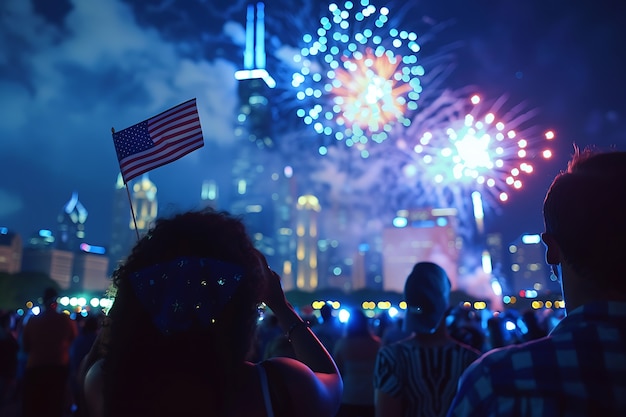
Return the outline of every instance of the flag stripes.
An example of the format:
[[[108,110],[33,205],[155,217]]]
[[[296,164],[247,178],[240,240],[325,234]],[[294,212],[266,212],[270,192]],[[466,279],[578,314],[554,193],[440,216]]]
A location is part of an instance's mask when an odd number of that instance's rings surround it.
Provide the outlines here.
[[[204,145],[201,127],[196,105],[196,99],[192,99],[145,121],[113,134],[114,141],[122,175],[125,183],[142,174],[158,167],[174,161]]]

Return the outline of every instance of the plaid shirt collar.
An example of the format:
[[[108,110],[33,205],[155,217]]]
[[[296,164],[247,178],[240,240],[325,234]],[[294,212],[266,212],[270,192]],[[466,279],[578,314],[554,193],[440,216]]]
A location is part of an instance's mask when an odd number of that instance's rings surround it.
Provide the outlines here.
[[[624,326],[626,318],[626,302],[608,301],[599,301],[585,304],[576,308],[558,323],[550,334],[552,336],[556,336],[571,331],[572,328],[579,326],[584,323],[591,324],[597,322],[609,323],[618,326]]]

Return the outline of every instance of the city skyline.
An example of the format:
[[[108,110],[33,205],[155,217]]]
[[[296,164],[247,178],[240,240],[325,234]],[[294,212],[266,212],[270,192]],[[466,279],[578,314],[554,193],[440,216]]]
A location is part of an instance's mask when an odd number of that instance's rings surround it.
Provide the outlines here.
[[[543,247],[538,239],[539,234],[519,236],[511,245],[501,243],[486,243],[491,240],[501,238],[498,234],[484,235],[486,246],[467,247],[472,242],[463,242],[456,229],[455,210],[447,209],[421,210],[403,213],[391,224],[384,227],[378,236],[375,232],[359,245],[358,252],[350,252],[350,239],[338,242],[341,249],[339,258],[323,253],[335,245],[332,237],[323,231],[342,227],[334,221],[315,220],[313,227],[302,222],[301,214],[293,213],[293,218],[284,222],[285,226],[293,229],[294,242],[293,253],[287,251],[281,259],[294,260],[293,273],[284,275],[286,288],[308,291],[331,288],[341,288],[350,292],[364,288],[376,288],[401,292],[402,279],[412,264],[422,259],[424,254],[430,254],[428,258],[445,266],[451,277],[453,288],[462,290],[475,297],[499,299],[491,293],[494,280],[510,293],[516,293],[519,288],[531,288],[534,281],[524,287],[515,276],[526,261],[532,264],[536,282],[544,286],[548,275],[541,277],[541,271],[546,269],[543,259]],[[47,241],[44,246],[50,249],[65,249],[71,253],[83,253],[89,246],[99,250],[95,253],[103,254],[105,248],[98,248],[85,238],[87,210],[74,193],[66,206],[81,214],[81,218],[70,219],[74,213],[65,210],[53,227],[48,228],[47,233],[32,241],[27,237],[20,236],[25,250],[40,247],[43,238]],[[134,186],[131,192],[133,205],[141,235],[147,230],[146,220],[155,218],[157,211],[158,194],[156,185],[145,175]],[[113,244],[117,245],[128,239],[127,245],[131,244],[135,234],[130,215],[130,206],[124,208],[121,203],[110,222],[123,228],[112,234]],[[261,230],[271,242],[276,239],[271,227],[261,225],[261,229],[257,223],[267,221],[267,217],[252,218],[244,213],[244,222],[250,226],[251,235],[257,243],[263,243],[256,235]],[[494,259],[488,271],[467,260],[467,256],[489,250],[489,259]],[[296,254],[300,249],[301,234],[295,230],[304,226],[303,234],[313,230],[312,240],[302,250],[319,252],[301,256]],[[305,205],[319,211],[319,201],[312,195],[298,197],[297,211]],[[525,261],[517,258],[512,248],[521,246],[533,247],[535,255]],[[116,258],[126,254],[107,249],[106,253],[110,271],[116,262]],[[354,263],[343,264],[346,247]],[[118,203],[124,202],[123,191],[117,183]],[[308,266],[311,259],[323,264],[310,270]],[[148,187],[150,195],[149,207],[143,203]],[[312,273],[315,278],[312,284],[303,278]],[[337,268],[348,267],[347,271],[333,272]],[[273,268],[281,271],[281,263],[275,263]],[[234,207],[238,206],[236,201],[229,203]],[[3,233],[11,233],[9,229],[3,229]],[[372,279],[372,270],[378,278]],[[69,247],[66,242],[74,242]]]

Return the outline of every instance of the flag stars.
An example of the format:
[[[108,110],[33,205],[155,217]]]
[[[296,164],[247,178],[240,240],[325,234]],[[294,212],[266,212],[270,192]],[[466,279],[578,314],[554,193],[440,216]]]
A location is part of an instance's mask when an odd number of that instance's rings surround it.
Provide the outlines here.
[[[117,153],[120,160],[136,153],[144,151],[154,147],[155,145],[149,136],[147,123],[145,121],[113,134],[114,142]]]

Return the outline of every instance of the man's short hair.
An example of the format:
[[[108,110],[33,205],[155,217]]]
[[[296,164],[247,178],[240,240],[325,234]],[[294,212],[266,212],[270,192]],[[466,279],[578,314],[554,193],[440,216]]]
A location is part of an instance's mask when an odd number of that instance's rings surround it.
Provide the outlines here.
[[[581,152],[576,148],[567,170],[557,175],[549,189],[544,202],[543,210],[546,232],[551,234],[560,247],[564,258],[581,276],[594,277],[594,283],[604,288],[608,285],[621,292],[626,292],[626,280],[620,278],[626,252],[626,152],[598,152],[588,148]]]

